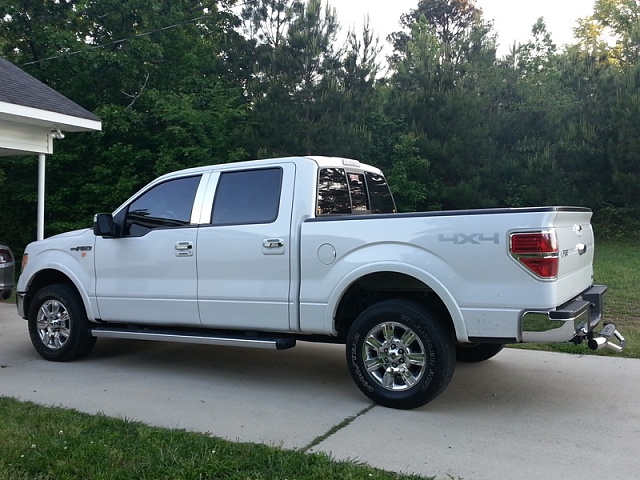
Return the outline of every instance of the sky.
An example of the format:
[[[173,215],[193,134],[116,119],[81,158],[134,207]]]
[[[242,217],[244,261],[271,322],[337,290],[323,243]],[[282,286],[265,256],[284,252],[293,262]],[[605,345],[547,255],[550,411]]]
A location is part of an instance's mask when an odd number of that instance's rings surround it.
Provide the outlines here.
[[[595,0],[475,0],[475,5],[483,10],[485,19],[494,21],[494,29],[498,34],[498,55],[502,56],[508,52],[514,41],[525,43],[531,36],[531,28],[539,17],[544,17],[548,29],[551,33],[553,40],[559,47],[574,40],[572,30],[576,25],[576,21],[591,14]],[[339,20],[344,30],[351,26],[359,32],[365,16],[369,14],[371,26],[379,34],[381,45],[387,45],[386,38],[389,33],[399,30],[399,17],[417,7],[418,0],[329,0],[330,4],[336,8]],[[389,52],[385,47],[385,53]]]

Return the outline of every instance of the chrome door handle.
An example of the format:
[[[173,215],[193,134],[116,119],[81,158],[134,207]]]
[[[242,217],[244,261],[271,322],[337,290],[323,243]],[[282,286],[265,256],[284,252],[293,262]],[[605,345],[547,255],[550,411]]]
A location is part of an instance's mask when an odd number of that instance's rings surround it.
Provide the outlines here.
[[[177,250],[188,250],[193,248],[193,246],[192,242],[188,241],[182,241],[176,243],[175,248]]]
[[[283,238],[268,238],[263,240],[262,249],[262,253],[265,255],[284,255],[285,251],[285,243]]]
[[[284,247],[284,240],[282,239],[277,238],[273,238],[271,239],[267,239],[263,240],[263,247],[269,249],[281,248]]]
[[[175,244],[175,255],[179,257],[186,256],[193,256],[193,242],[189,241],[180,241]]]

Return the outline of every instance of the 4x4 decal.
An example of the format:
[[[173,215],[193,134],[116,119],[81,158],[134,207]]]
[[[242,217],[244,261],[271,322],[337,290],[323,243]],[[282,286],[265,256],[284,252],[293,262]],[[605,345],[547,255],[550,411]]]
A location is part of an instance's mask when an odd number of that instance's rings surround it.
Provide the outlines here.
[[[450,242],[456,245],[469,244],[473,244],[478,245],[483,243],[500,244],[500,237],[499,233],[488,234],[480,233],[473,233],[469,234],[461,233],[457,233],[453,234],[439,234],[439,242]]]

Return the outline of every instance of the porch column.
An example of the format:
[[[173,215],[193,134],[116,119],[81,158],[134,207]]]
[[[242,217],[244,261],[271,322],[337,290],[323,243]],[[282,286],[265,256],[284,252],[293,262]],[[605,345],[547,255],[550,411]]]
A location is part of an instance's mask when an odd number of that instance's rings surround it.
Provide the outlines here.
[[[41,153],[38,156],[38,188],[37,211],[37,240],[39,241],[44,239],[44,217],[45,195],[45,154]]]

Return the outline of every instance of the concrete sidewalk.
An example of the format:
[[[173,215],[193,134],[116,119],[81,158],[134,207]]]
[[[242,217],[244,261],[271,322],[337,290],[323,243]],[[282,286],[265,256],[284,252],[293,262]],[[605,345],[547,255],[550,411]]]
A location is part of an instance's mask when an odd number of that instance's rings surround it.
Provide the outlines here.
[[[83,360],[69,363],[52,363],[41,359],[30,344],[26,322],[18,317],[15,306],[0,303],[0,395],[140,421],[154,425],[204,432],[234,441],[257,442],[288,448],[330,453],[333,458],[354,460],[387,470],[466,479],[637,479],[640,471],[640,360],[611,357],[578,356],[507,349],[491,360],[477,365],[459,364],[449,388],[433,402],[415,411],[400,411],[374,406],[360,393],[348,374],[342,346],[299,343],[296,348],[281,352],[165,343],[99,339],[93,352]],[[346,420],[353,420],[326,437],[328,431]]]

